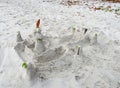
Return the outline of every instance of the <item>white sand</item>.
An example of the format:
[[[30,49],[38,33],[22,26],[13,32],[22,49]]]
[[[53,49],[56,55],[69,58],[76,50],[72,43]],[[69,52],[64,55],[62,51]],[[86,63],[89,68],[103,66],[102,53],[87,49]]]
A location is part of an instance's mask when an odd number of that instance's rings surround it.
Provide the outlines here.
[[[79,5],[81,6],[76,5],[70,7],[59,4],[59,1],[53,2],[55,1],[49,2],[42,2],[42,0],[4,0],[0,0],[0,57],[0,88],[119,88],[120,86],[120,16],[113,13],[114,12],[95,11],[91,11],[84,5]],[[26,74],[26,69],[22,68],[21,64],[24,62],[21,59],[17,54],[14,49],[16,42],[16,37],[17,31],[20,31],[23,38],[27,38],[29,34],[31,34],[35,28],[35,23],[38,18],[42,19],[41,20],[42,32],[45,36],[54,37],[53,42],[51,47],[55,47],[60,45],[64,45],[69,52],[65,53],[66,57],[59,59],[55,59],[56,64],[53,65],[61,69],[54,70],[53,68],[51,73],[46,71],[45,69],[49,68],[49,64],[46,62],[45,67],[41,67],[44,74],[48,74],[45,80],[41,80],[36,78],[36,80],[29,80],[28,74]],[[89,29],[86,36],[90,36],[91,39],[90,44],[84,37],[82,28],[87,28]],[[119,8],[120,4],[105,3],[105,6],[110,5],[114,8]],[[96,32],[97,34],[98,40],[97,44],[92,44],[94,43],[93,39]],[[73,25],[76,29],[75,34],[71,39],[72,29]],[[78,47],[76,46],[81,46],[82,48],[80,55],[77,55],[77,51]],[[65,66],[63,63],[63,67],[60,67],[63,62],[70,63],[70,66]],[[99,2],[94,5],[98,6],[104,4]],[[93,5],[91,4],[96,2],[88,2],[89,5]]]

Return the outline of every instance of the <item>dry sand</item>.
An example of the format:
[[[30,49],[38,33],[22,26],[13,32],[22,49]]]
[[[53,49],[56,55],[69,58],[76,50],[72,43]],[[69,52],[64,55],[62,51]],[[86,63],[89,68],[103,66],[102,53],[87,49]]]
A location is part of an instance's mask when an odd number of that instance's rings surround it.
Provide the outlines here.
[[[119,88],[120,86],[120,28],[120,16],[113,13],[115,12],[95,11],[91,10],[84,4],[78,5],[74,5],[70,7],[62,5],[57,1],[48,2],[46,1],[44,2],[40,0],[4,0],[0,0],[0,58],[0,88]],[[15,51],[14,47],[16,43],[16,39],[17,31],[20,31],[23,39],[27,38],[29,34],[32,34],[35,27],[35,23],[38,18],[42,19],[41,20],[41,24],[42,34],[47,37],[51,38],[51,44],[50,48],[52,48],[60,46],[64,46],[65,52],[61,57],[62,58],[55,59],[50,62],[45,62],[39,70],[42,74],[45,79],[39,78],[39,77],[34,80],[30,80],[28,75],[26,69],[22,68],[21,64],[24,62],[22,60]],[[114,8],[119,8],[120,4],[110,3],[105,3],[104,6],[110,5]],[[92,1],[88,2],[85,2],[91,5],[95,4],[97,6],[103,5],[103,2],[95,2]],[[88,29],[87,33],[84,36],[84,28]],[[79,55],[76,54],[80,45],[80,51]],[[73,35],[73,27],[76,29]],[[95,36],[97,33],[97,43]]]

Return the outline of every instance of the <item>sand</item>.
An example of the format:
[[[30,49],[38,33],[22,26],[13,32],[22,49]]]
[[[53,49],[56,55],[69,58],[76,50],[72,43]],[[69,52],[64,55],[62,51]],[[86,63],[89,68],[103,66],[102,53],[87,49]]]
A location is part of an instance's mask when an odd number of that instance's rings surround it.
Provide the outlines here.
[[[77,5],[67,6],[60,4],[60,1],[47,1],[43,2],[42,0],[20,0],[22,1],[14,0],[0,0],[0,88],[120,88],[120,66],[119,62],[120,54],[120,16],[112,12],[107,12],[100,10],[95,11],[88,8],[85,4]],[[66,51],[59,57],[52,59],[51,57],[51,61],[46,62],[42,64],[36,64],[41,67],[39,69],[40,77],[35,77],[33,80],[29,78],[29,74],[25,68],[22,68],[22,60],[14,49],[14,47],[16,44],[16,39],[17,31],[20,31],[21,35],[23,39],[27,39],[30,34],[32,34],[35,29],[35,23],[40,17],[41,21],[41,26],[42,34],[50,39],[51,45],[49,48],[54,50],[55,47],[63,46]],[[91,6],[93,5],[98,6],[102,5],[106,6],[110,5],[113,8],[119,8],[120,4],[103,2],[89,1],[87,4]],[[89,30],[84,35],[84,32],[85,27]],[[77,30],[73,31],[73,29],[74,28]],[[78,51],[79,48],[79,53]]]

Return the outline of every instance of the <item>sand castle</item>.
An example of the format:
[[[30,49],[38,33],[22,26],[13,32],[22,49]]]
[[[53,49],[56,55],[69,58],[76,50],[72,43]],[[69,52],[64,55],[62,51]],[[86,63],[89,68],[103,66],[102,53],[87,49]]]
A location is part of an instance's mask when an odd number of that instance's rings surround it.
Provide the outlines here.
[[[83,36],[85,36],[81,39],[78,40],[80,41],[75,42],[71,41],[70,43],[70,39],[74,37],[75,33],[74,35],[66,36],[62,38],[58,38],[58,45],[54,47],[51,47],[53,43],[51,42],[54,42],[54,38],[44,36],[42,33],[42,30],[40,28],[40,20],[38,20],[36,24],[36,30],[34,30],[33,36],[28,39],[23,39],[19,31],[17,35],[17,39],[16,41],[17,43],[15,47],[14,48],[17,53],[23,61],[24,62],[27,64],[27,72],[31,80],[37,76],[38,77],[42,77],[43,75],[47,75],[51,73],[52,72],[59,72],[65,69],[69,69],[71,67],[72,61],[71,57],[72,58],[74,59],[75,54],[76,55],[80,56],[80,58],[83,58],[84,54],[83,50],[82,50],[84,45],[87,44],[93,44],[97,43],[97,33],[91,40],[90,37],[86,30],[84,30]],[[74,45],[80,45],[77,49],[72,46]],[[66,41],[64,41],[64,39],[69,39]],[[66,42],[68,43],[63,43],[63,41]],[[68,38],[69,37],[71,38]]]

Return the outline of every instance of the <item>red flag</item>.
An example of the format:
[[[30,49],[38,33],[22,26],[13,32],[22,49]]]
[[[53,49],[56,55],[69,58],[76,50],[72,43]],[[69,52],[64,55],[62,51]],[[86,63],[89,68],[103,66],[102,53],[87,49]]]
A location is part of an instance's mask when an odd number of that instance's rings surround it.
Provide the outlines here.
[[[40,26],[40,19],[38,19],[38,21],[36,23],[36,28],[39,28]]]

